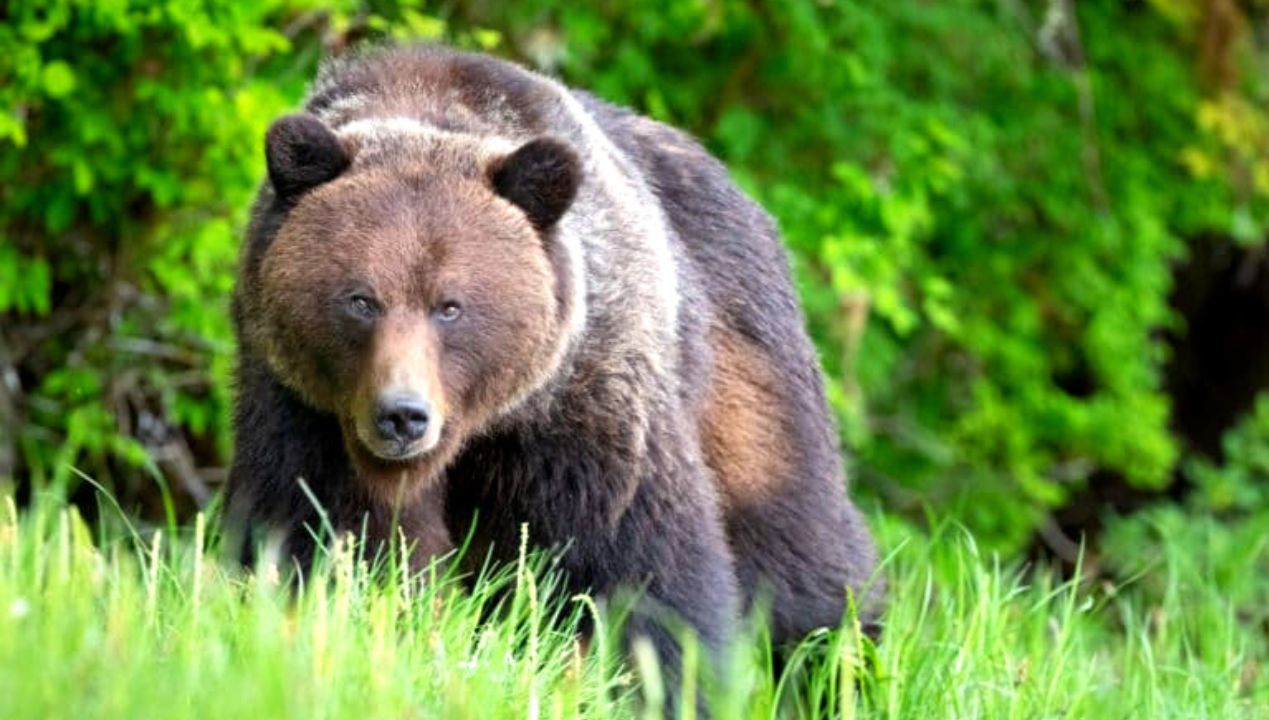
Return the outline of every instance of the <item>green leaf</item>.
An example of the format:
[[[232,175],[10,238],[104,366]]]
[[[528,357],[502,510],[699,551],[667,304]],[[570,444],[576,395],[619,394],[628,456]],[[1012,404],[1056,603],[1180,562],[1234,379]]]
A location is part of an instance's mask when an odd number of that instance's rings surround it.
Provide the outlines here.
[[[42,81],[46,94],[52,98],[61,98],[73,92],[77,83],[75,73],[69,64],[59,59],[44,66],[42,73]]]

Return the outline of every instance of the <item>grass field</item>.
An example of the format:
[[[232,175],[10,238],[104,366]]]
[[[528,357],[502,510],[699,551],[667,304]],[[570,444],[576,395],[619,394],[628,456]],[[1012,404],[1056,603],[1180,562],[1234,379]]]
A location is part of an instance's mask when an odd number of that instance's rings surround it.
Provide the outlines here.
[[[389,571],[369,572],[346,547],[298,593],[286,592],[269,571],[248,575],[229,570],[205,550],[213,534],[201,523],[179,533],[90,532],[73,511],[53,501],[19,513],[11,499],[0,498],[0,718],[547,718],[656,716],[659,693],[655,682],[639,682],[599,638],[582,654],[572,628],[595,604],[558,593],[546,560],[532,558],[464,591],[442,579],[418,584]],[[998,564],[954,526],[921,533],[895,520],[877,519],[878,534],[887,549],[891,607],[879,645],[860,640],[850,626],[810,638],[788,661],[783,679],[773,678],[765,643],[753,638],[730,660],[723,678],[704,684],[716,718],[762,718],[779,716],[926,718],[1269,718],[1265,599],[1269,598],[1265,524],[1231,532],[1162,517],[1133,540],[1151,548],[1131,583],[1057,583],[1045,572]],[[647,668],[651,658],[637,652],[633,666]]]

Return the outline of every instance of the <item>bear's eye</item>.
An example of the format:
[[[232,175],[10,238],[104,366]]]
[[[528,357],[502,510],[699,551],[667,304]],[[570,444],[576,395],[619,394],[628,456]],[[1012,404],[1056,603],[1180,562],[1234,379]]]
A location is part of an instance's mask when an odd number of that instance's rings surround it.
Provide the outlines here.
[[[459,302],[450,300],[442,303],[438,306],[435,312],[436,319],[447,323],[455,321],[461,317],[463,310]]]
[[[364,320],[372,320],[378,316],[379,312],[379,304],[372,298],[363,294],[356,294],[349,297],[346,302],[346,308],[348,313],[354,317]]]

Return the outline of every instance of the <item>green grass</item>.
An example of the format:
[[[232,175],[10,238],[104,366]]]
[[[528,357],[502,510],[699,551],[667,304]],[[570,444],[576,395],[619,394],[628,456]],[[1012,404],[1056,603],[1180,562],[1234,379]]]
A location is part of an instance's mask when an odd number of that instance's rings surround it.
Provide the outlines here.
[[[599,636],[588,652],[580,652],[573,628],[595,606],[588,599],[563,597],[541,558],[520,563],[466,591],[440,577],[420,584],[388,571],[370,572],[346,546],[298,594],[285,591],[270,571],[249,575],[232,571],[204,550],[209,534],[201,523],[172,539],[170,533],[93,535],[72,510],[48,501],[19,514],[10,499],[0,499],[0,718],[340,718],[480,718],[633,717],[653,712],[637,698],[656,697],[655,683],[639,683]],[[829,717],[958,718],[1269,718],[1265,598],[1269,590],[1263,523],[1224,545],[1201,538],[1227,536],[1217,523],[1165,533],[1143,530],[1140,578],[1124,586],[1059,584],[1046,573],[999,564],[979,552],[970,538],[953,526],[928,534],[884,518],[876,522],[883,545],[893,549],[886,571],[891,585],[891,606],[882,640],[875,648],[850,628],[818,634],[792,655],[784,679],[773,678],[762,641],[747,641],[719,681],[707,684],[716,717],[761,718],[800,713]],[[634,666],[647,666],[648,655],[636,653]]]

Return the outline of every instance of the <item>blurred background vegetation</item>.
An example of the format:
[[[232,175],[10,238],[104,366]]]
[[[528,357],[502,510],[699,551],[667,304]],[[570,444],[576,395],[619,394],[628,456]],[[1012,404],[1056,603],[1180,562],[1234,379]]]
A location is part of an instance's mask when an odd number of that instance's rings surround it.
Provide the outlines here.
[[[727,162],[737,180],[780,219],[842,426],[856,496],[892,514],[953,516],[991,548],[1073,560],[1082,537],[1094,539],[1091,565],[1132,569],[1159,536],[1215,527],[1237,552],[1261,552],[1269,513],[1269,8],[1267,0],[1163,0],[1081,3],[1070,0],[702,0],[679,2],[239,0],[13,0],[0,7],[0,483],[24,497],[50,488],[91,498],[80,472],[108,487],[138,517],[179,519],[216,498],[227,460],[232,340],[227,307],[247,206],[263,174],[262,135],[270,120],[296,106],[321,59],[366,42],[432,40],[499,53],[690,131]]]

